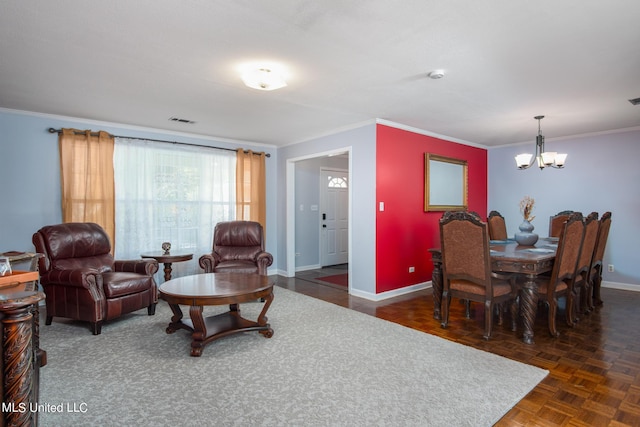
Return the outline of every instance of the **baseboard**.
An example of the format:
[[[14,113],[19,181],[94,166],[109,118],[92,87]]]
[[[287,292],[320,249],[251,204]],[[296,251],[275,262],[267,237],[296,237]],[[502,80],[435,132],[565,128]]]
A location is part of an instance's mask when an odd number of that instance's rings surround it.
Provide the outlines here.
[[[636,292],[640,292],[640,286],[631,284],[614,282],[604,281],[600,284],[604,288],[610,288],[614,289],[631,291]]]
[[[307,265],[309,266],[304,266],[296,267],[295,270],[296,273],[311,270],[317,270],[322,268],[322,266],[320,265]],[[273,269],[268,269],[267,274],[268,275],[279,275],[285,277],[289,277],[286,270],[271,268]]]
[[[350,288],[350,295],[360,297],[368,300],[375,301],[380,301],[391,298],[426,289],[431,287],[431,281],[429,281],[397,289],[376,294],[360,291],[356,289]]]
[[[311,270],[321,269],[322,267],[320,264],[316,265],[300,266],[295,268],[295,272],[299,272]]]
[[[289,277],[287,276],[287,272],[286,270],[276,269],[268,269],[267,274],[268,276],[277,275],[285,277]]]

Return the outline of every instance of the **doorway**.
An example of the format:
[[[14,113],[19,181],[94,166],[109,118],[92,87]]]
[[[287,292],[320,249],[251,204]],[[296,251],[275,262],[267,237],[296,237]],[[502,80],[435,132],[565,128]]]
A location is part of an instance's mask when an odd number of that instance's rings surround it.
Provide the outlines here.
[[[286,186],[287,214],[286,218],[287,264],[286,277],[294,277],[303,276],[306,270],[316,276],[327,273],[327,269],[322,269],[320,256],[320,239],[322,227],[322,212],[320,206],[320,169],[338,170],[347,177],[347,188],[340,197],[347,199],[341,205],[342,219],[346,219],[346,226],[341,227],[346,235],[340,243],[344,242],[344,250],[340,250],[346,258],[345,262],[338,263],[341,271],[349,273],[351,269],[351,206],[352,194],[349,182],[349,171],[351,167],[350,147],[339,149],[287,160],[286,177]],[[309,175],[313,176],[313,182],[309,182]]]

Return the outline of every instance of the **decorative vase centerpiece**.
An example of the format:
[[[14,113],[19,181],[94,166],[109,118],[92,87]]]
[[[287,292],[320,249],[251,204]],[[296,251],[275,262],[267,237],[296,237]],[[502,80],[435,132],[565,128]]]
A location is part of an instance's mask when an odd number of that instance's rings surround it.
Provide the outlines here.
[[[169,254],[170,252],[171,247],[171,243],[169,242],[163,242],[161,247],[162,247],[163,250],[165,255]]]
[[[526,195],[525,197],[520,203],[520,211],[522,214],[524,219],[522,223],[519,227],[520,232],[515,233],[515,239],[518,244],[525,246],[533,246],[538,240],[538,234],[531,232],[535,229],[531,222],[535,217],[531,215],[535,203],[534,199]]]

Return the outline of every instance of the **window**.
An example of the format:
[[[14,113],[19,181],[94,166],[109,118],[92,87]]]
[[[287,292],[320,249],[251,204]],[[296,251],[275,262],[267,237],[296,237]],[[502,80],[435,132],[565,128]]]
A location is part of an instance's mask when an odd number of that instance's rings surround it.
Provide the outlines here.
[[[193,261],[173,265],[174,277],[186,274],[193,274],[199,271],[197,261],[200,255],[211,252],[214,225],[218,222],[235,219],[235,179],[236,153],[230,151],[127,139],[116,137],[114,157],[116,196],[116,224],[115,253],[118,259],[138,259],[141,252],[160,251],[162,242],[171,242],[172,251],[194,253]]]
[[[336,177],[328,176],[328,188],[348,188],[347,183],[347,178],[345,177]]]

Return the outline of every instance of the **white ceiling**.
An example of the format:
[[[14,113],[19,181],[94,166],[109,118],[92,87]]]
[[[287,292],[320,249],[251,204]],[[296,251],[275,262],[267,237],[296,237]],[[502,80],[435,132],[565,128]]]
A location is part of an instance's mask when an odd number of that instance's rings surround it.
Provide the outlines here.
[[[375,119],[383,119],[487,147],[533,140],[537,131],[536,115],[546,115],[541,127],[548,140],[574,135],[640,127],[640,108],[627,100],[640,97],[640,0],[548,0],[526,1],[502,0],[266,0],[121,0],[99,1],[73,0],[0,0],[0,107],[284,146]],[[268,92],[246,88],[242,83],[236,67],[253,60],[277,61],[289,68],[288,87]],[[430,80],[425,73],[440,68],[447,73],[441,80]],[[172,123],[171,117],[193,120],[195,124]]]

